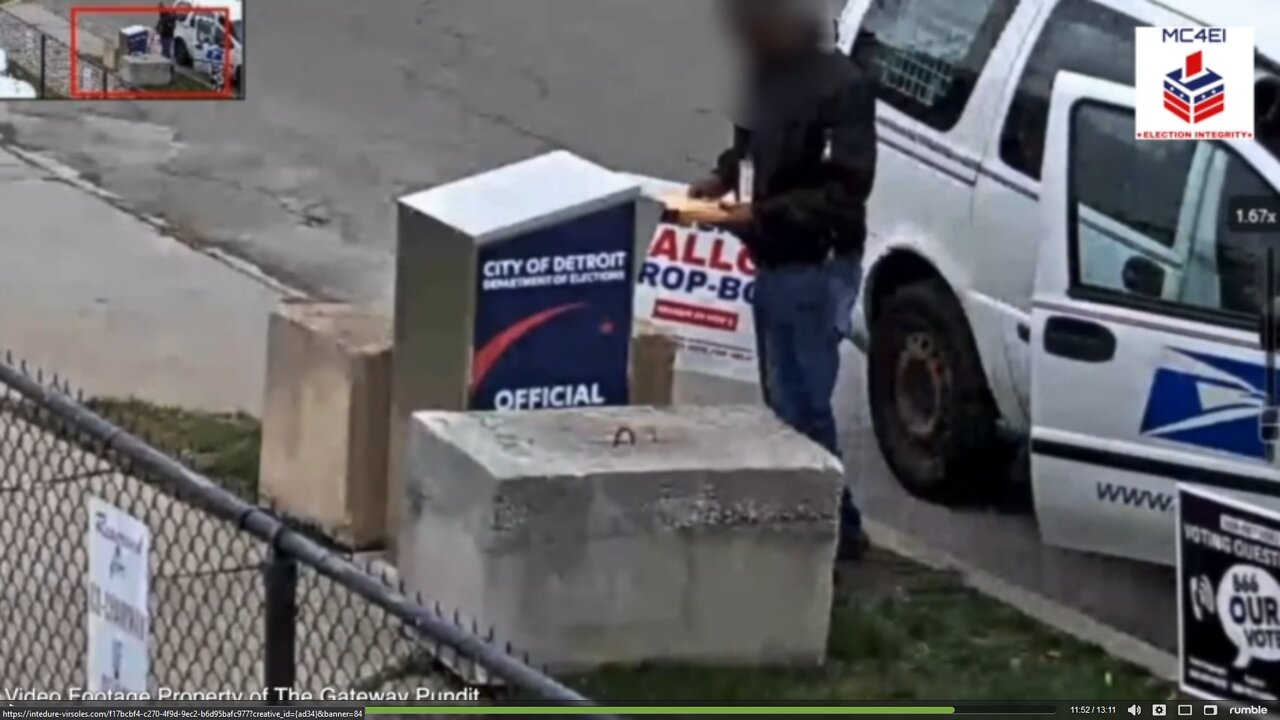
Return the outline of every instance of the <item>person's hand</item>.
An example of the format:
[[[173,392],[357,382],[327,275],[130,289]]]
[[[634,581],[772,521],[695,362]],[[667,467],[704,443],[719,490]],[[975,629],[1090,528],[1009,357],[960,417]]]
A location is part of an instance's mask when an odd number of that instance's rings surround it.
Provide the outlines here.
[[[754,218],[754,207],[749,203],[742,203],[727,200],[720,203],[720,208],[724,215],[720,222],[722,224],[732,226],[737,226],[748,225],[752,223]]]
[[[724,196],[728,191],[728,189],[718,176],[709,176],[690,185],[688,191],[689,198],[700,199],[717,199]]]

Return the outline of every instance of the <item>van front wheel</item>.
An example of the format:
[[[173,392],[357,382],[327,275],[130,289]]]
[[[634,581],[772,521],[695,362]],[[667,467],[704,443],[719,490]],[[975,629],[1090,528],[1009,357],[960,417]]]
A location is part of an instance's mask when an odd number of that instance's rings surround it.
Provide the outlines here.
[[[871,342],[868,354],[868,394],[875,433],[882,452],[899,481],[911,494],[936,502],[952,503],[971,498],[981,486],[989,485],[997,473],[998,440],[996,436],[996,410],[966,318],[955,296],[939,279],[904,286],[884,300],[872,320]]]
[[[180,38],[173,40],[174,54],[177,64],[183,67],[192,67],[193,60],[185,41]]]

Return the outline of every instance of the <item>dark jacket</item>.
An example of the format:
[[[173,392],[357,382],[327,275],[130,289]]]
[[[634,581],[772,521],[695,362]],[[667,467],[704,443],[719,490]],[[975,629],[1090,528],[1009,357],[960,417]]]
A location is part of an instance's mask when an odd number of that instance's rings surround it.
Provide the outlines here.
[[[174,37],[176,28],[176,15],[172,12],[161,12],[156,28],[160,36],[164,38],[170,38]]]
[[[727,187],[737,188],[740,160],[749,156],[754,166],[754,222],[750,228],[736,228],[758,263],[765,267],[802,263],[821,263],[832,255],[860,254],[866,236],[866,203],[874,185],[877,158],[876,101],[874,85],[852,61],[836,52],[814,52],[755,78],[748,92],[747,128],[736,127],[734,146],[721,155],[715,173]]]

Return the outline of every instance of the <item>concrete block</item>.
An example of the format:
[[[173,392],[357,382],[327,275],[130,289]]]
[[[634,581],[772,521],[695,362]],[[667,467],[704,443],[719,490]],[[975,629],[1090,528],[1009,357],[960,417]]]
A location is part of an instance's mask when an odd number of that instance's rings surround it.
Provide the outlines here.
[[[630,385],[631,404],[664,407],[674,403],[676,378],[675,366],[679,347],[677,338],[668,329],[643,321],[637,321],[631,351]]]
[[[359,550],[386,544],[387,464],[392,343],[391,319],[350,306],[318,303],[287,303],[272,316],[269,329],[267,379],[259,494],[287,513],[315,522],[348,546]]]
[[[122,63],[122,58],[126,55],[127,48],[121,45],[119,34],[104,38],[103,49],[104,50],[102,60],[105,67],[110,70],[114,71],[118,71]]]
[[[634,407],[516,413],[415,413],[407,437],[406,523],[399,537],[399,568],[409,590],[463,612],[556,671],[573,671],[614,663],[680,661],[743,664],[818,664],[824,657],[829,627],[841,468],[839,461],[758,406],[661,408]]]
[[[120,75],[125,82],[135,87],[156,87],[171,84],[173,69],[171,61],[161,56],[146,55],[140,56],[126,55],[120,58]]]

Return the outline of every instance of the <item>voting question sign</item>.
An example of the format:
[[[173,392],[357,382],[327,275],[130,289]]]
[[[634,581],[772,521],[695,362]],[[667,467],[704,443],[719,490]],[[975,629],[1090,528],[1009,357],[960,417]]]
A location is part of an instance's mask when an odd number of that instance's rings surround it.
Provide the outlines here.
[[[88,692],[144,692],[148,691],[150,618],[149,613],[149,567],[150,533],[146,525],[123,511],[95,497],[88,499],[88,566],[87,686]]]
[[[1179,485],[1178,571],[1181,689],[1199,697],[1248,703],[1280,701],[1280,568],[1280,514],[1196,487]]]

